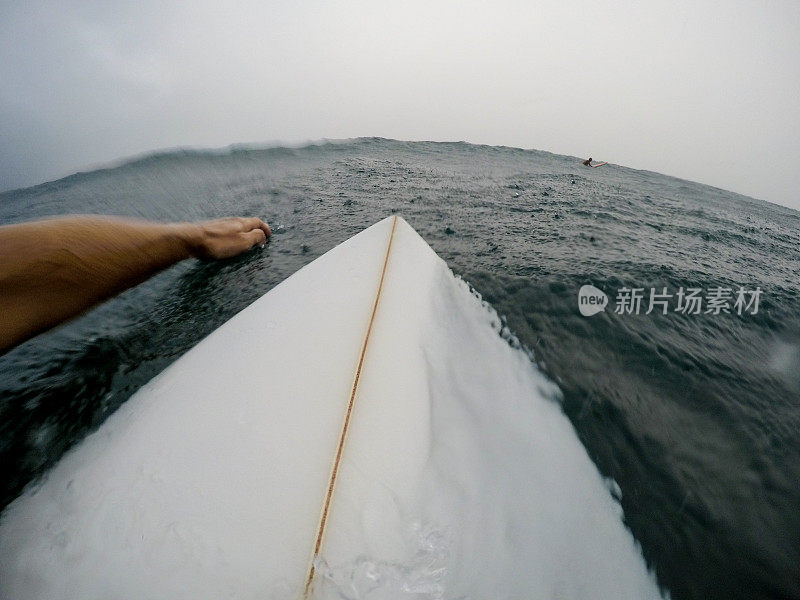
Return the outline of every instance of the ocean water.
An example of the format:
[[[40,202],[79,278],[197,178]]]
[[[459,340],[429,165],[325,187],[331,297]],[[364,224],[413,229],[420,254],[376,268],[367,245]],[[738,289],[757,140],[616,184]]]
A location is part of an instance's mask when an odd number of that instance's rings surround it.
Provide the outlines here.
[[[233,214],[262,216],[276,232],[268,248],[220,263],[184,262],[67,325],[39,337],[0,358],[0,457],[4,506],[126,400],[138,388],[227,319],[318,255],[393,211],[403,215],[449,265],[489,301],[563,394],[563,409],[601,473],[615,481],[627,524],[659,581],[676,598],[800,598],[800,318],[798,298],[800,267],[800,212],[697,184],[613,165],[588,170],[576,158],[500,147],[362,139],[290,149],[238,149],[222,152],[181,152],[152,156],[115,168],[77,175],[37,187],[0,194],[0,224],[63,213],[104,213],[170,220],[195,220]],[[761,292],[757,313],[752,305],[739,315],[731,298],[730,313],[684,314],[674,310],[678,291],[693,288],[709,297],[715,288]],[[587,318],[578,311],[578,290],[588,283],[604,291],[611,301],[604,311]],[[640,314],[616,314],[617,295],[626,288],[646,291]],[[659,308],[646,315],[650,288],[673,294],[666,315]]]

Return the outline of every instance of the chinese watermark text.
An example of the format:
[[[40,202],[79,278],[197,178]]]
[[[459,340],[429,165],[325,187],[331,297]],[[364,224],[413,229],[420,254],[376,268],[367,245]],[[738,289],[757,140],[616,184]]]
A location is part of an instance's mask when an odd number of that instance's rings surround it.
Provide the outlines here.
[[[763,292],[759,286],[752,290],[742,288],[713,287],[705,288],[681,287],[671,293],[667,287],[655,288],[635,288],[623,287],[617,290],[613,313],[621,315],[658,313],[666,315],[670,312],[690,315],[705,314],[719,315],[724,314],[758,314],[760,298]],[[580,288],[578,296],[578,305],[580,313],[584,316],[591,316],[606,309],[610,299],[603,291],[591,285],[585,285]]]

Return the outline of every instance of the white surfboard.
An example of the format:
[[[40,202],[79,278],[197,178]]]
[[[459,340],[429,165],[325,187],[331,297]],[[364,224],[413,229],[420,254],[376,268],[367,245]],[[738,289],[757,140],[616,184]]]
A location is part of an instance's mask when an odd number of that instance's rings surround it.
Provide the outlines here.
[[[404,220],[390,216],[306,266],[225,324],[138,392],[94,433],[66,455],[44,480],[10,505],[0,520],[0,598],[29,599],[418,598],[656,598],[660,593],[608,490],[552,395],[556,392],[524,354],[500,337],[498,316],[467,289]]]

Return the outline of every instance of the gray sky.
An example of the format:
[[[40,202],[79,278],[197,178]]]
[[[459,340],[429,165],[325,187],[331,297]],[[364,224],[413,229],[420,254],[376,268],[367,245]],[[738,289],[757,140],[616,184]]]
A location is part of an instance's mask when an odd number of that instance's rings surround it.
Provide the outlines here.
[[[572,1],[394,1],[176,2],[147,0],[109,2],[0,0],[0,190],[30,185],[125,156],[174,146],[219,147],[234,143],[284,142],[365,136],[502,144],[584,156],[687,178],[800,209],[800,2],[793,1],[656,2]]]

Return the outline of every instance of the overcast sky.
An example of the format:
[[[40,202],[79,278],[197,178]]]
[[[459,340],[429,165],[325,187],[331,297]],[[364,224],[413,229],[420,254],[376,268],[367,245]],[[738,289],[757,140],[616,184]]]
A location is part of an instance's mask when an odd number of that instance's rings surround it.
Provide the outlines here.
[[[30,185],[130,155],[175,146],[220,147],[235,143],[287,142],[365,136],[500,144],[582,156],[695,180],[800,209],[800,1],[655,2],[555,1],[284,1],[177,2],[145,0],[112,2],[0,0],[0,190]]]

